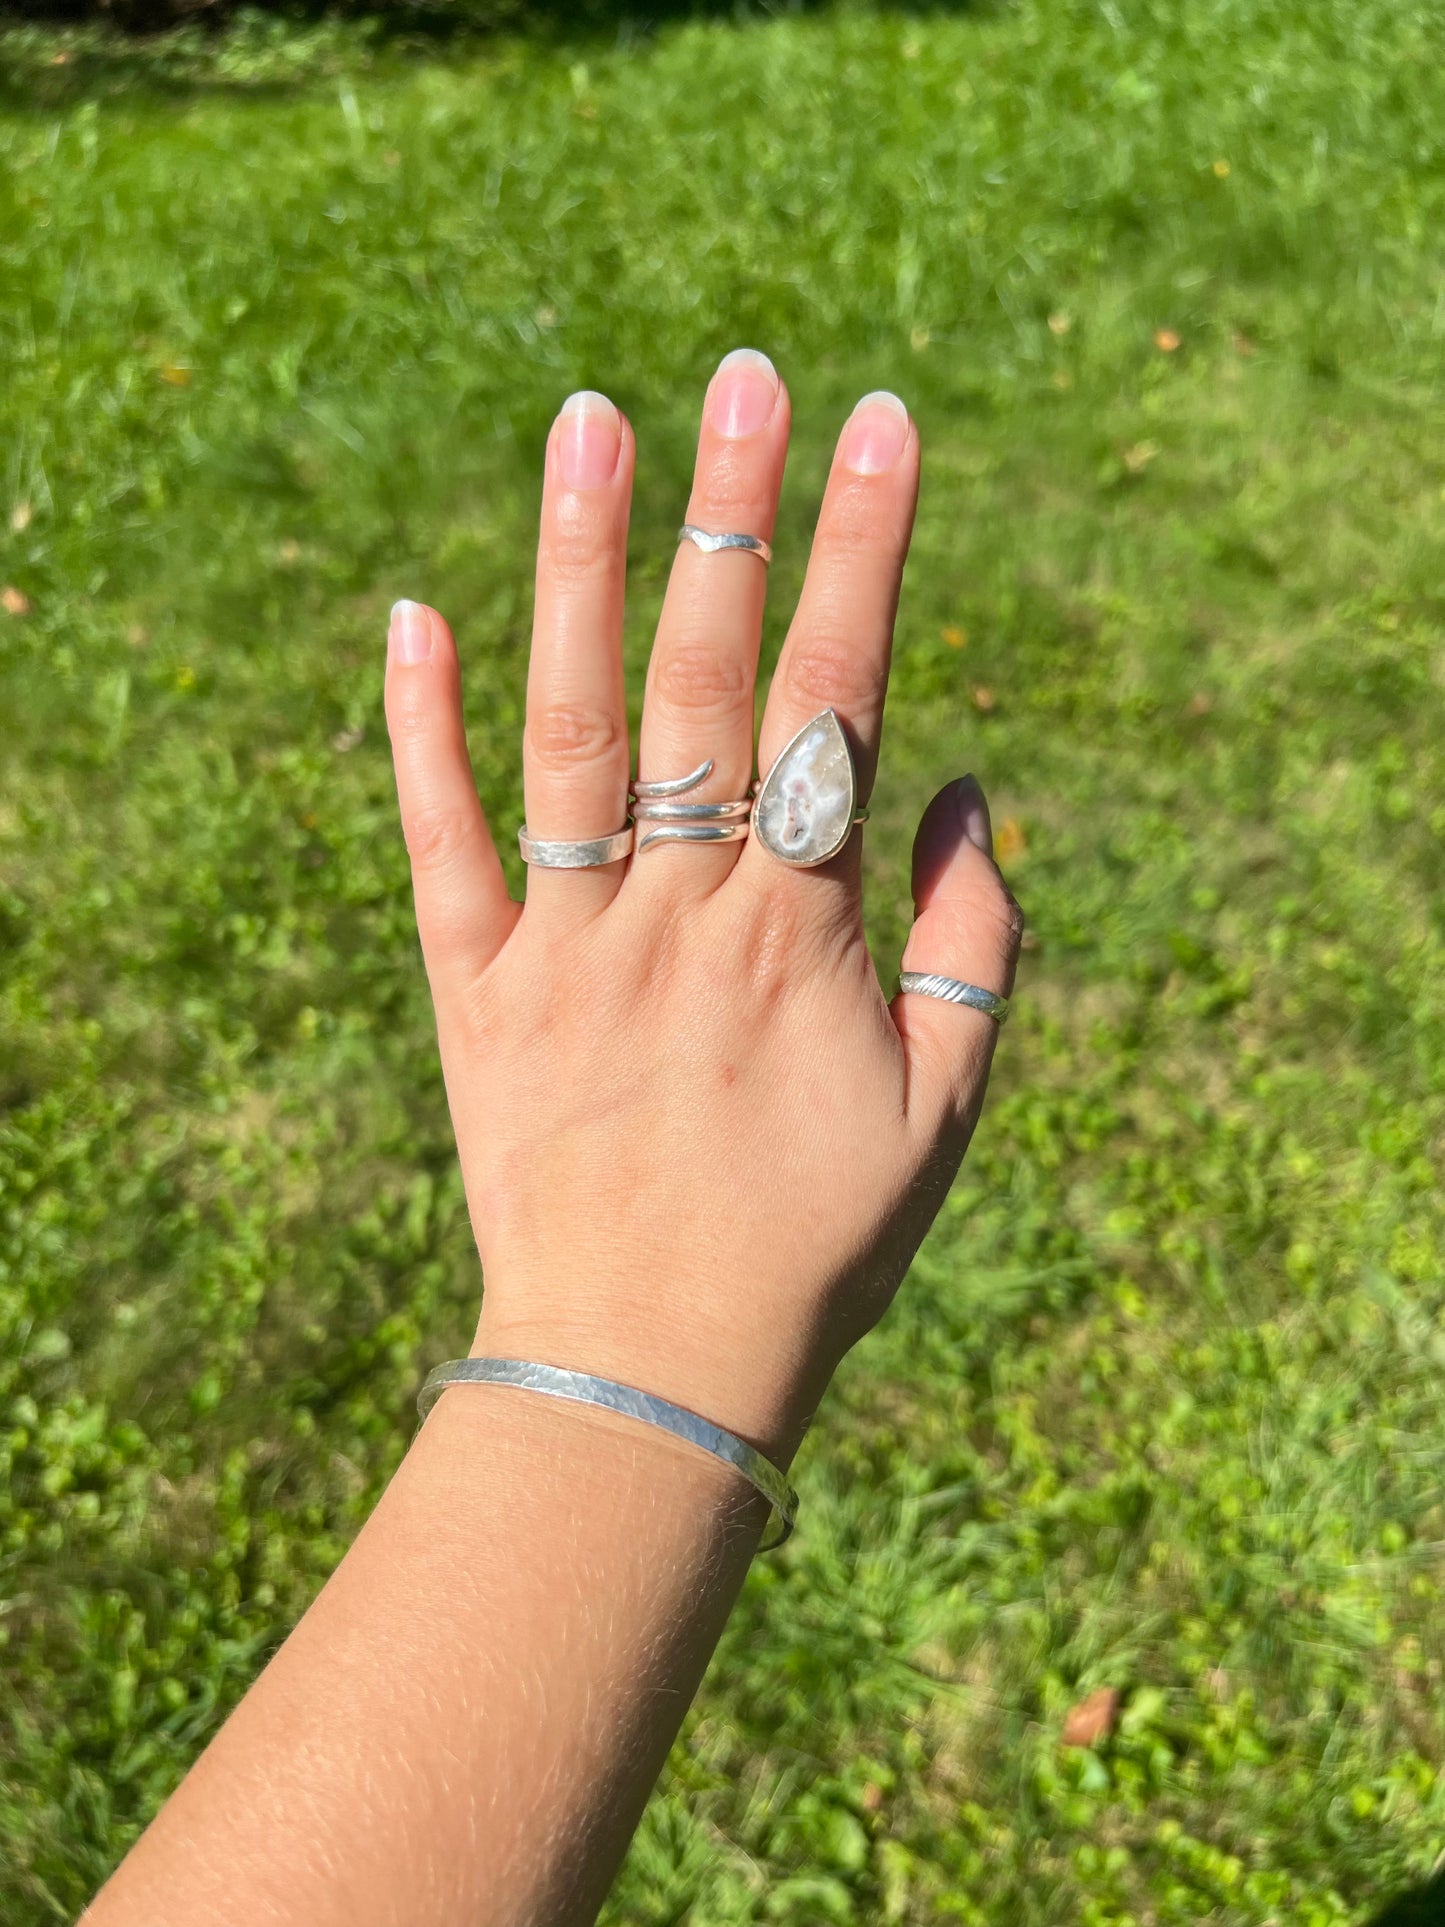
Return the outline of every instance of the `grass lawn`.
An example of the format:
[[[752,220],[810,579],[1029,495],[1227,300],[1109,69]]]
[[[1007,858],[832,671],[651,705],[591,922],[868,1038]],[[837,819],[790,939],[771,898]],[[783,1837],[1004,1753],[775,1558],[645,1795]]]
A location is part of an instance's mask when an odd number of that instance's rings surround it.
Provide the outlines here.
[[[539,451],[568,389],[605,386],[634,419],[641,451],[629,648],[639,678],[685,491],[698,398],[717,355],[741,341],[767,348],[791,382],[798,427],[772,577],[769,652],[780,640],[837,423],[865,388],[897,387],[922,423],[926,473],[868,859],[871,925],[886,968],[906,927],[906,845],[927,795],[965,767],[982,774],[1033,935],[978,1145],[893,1314],[851,1361],[800,1460],[801,1533],[759,1565],[637,1841],[608,1918],[631,1927],[749,1923],[1360,1923],[1428,1877],[1445,1841],[1445,1210],[1445,385],[1445,11],[1433,0],[1028,0],[927,14],[844,9],[404,45],[350,24],[135,46],[15,28],[0,35],[0,1481],[0,1919],[19,1927],[71,1919],[305,1605],[406,1447],[422,1370],[467,1342],[478,1285],[418,959],[380,706],[385,610],[399,593],[436,601],[462,637],[478,780],[511,862]],[[1100,1687],[1122,1695],[1113,1737],[1065,1747],[1067,1712]]]

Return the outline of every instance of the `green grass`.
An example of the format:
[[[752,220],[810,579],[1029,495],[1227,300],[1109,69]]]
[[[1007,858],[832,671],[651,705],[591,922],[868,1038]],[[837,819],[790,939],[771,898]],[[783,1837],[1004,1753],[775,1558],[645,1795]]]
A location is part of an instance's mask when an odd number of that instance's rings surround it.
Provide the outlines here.
[[[1445,697],[1440,636],[1445,609],[1445,13],[1429,0],[1029,0],[970,13],[838,12],[407,47],[350,25],[141,46],[12,30],[0,42],[0,575],[30,606],[0,617],[0,1450],[0,1918],[25,1927],[72,1917],[305,1605],[405,1449],[420,1371],[466,1339],[478,1285],[416,949],[380,705],[384,610],[402,592],[446,608],[463,639],[478,781],[502,831],[515,821],[538,459],[550,414],[572,386],[605,386],[632,415],[641,451],[629,648],[639,678],[683,499],[699,392],[719,352],[753,341],[786,371],[799,423],[772,579],[769,651],[777,649],[837,422],[862,390],[896,386],[923,425],[926,478],[867,864],[879,957],[897,961],[911,824],[936,785],[967,766],[984,777],[1034,935],[977,1148],[897,1307],[850,1363],[801,1459],[802,1531],[752,1582],[642,1830],[609,1917],[625,1923],[1362,1923],[1445,1847],[1445,1210]],[[1101,1684],[1124,1693],[1120,1732],[1094,1751],[1061,1747],[1063,1714]]]

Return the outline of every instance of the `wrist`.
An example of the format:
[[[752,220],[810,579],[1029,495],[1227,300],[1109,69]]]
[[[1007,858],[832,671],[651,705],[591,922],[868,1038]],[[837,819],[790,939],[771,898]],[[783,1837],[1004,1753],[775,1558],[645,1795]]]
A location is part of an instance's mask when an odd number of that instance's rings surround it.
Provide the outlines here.
[[[552,1306],[538,1293],[529,1291],[525,1309],[518,1311],[509,1295],[489,1285],[470,1355],[524,1360],[594,1374],[670,1402],[731,1432],[785,1470],[806,1430],[828,1375],[810,1368],[809,1352],[782,1328],[772,1333],[750,1332],[732,1315],[721,1318],[707,1309],[678,1316],[664,1306],[629,1307],[610,1297],[584,1305]]]

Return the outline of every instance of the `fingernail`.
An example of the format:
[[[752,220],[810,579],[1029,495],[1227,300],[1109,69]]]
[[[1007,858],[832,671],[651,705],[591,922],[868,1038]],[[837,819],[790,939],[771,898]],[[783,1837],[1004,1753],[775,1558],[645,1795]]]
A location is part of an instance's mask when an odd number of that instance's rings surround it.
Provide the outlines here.
[[[954,787],[954,799],[960,828],[967,839],[989,857],[993,854],[991,823],[987,802],[982,789],[975,776],[970,773],[958,780]]]
[[[727,438],[741,438],[755,433],[767,424],[774,410],[780,385],[776,370],[767,356],[752,348],[738,348],[724,357],[710,384],[707,399],[707,416],[710,426]]]
[[[557,431],[557,454],[562,479],[568,487],[582,489],[599,487],[609,481],[615,473],[621,448],[622,432],[621,416],[609,398],[595,391],[579,391],[568,398],[559,413]]]
[[[432,635],[430,617],[425,607],[412,600],[402,599],[395,603],[391,611],[388,634],[388,652],[392,661],[409,666],[428,660],[432,647]]]
[[[909,419],[906,407],[898,397],[887,391],[878,391],[861,398],[844,430],[841,453],[844,464],[856,473],[866,475],[883,473],[892,468],[903,454],[908,438]]]

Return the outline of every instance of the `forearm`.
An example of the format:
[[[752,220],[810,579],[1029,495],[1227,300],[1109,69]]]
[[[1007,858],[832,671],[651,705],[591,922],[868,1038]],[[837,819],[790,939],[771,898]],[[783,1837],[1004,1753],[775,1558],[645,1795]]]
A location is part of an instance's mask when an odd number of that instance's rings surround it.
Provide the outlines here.
[[[93,1927],[281,1926],[440,1927],[586,1921],[599,1906],[732,1605],[766,1509],[728,1467],[639,1425],[516,1390],[459,1387],[443,1397],[374,1515],[320,1597],[158,1821],[94,1905]]]

